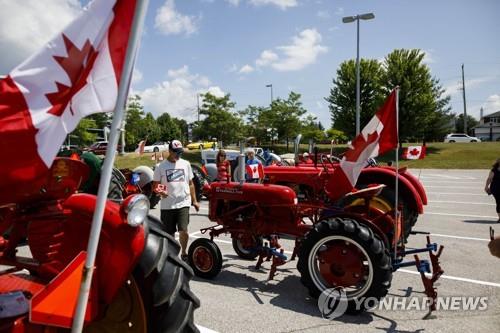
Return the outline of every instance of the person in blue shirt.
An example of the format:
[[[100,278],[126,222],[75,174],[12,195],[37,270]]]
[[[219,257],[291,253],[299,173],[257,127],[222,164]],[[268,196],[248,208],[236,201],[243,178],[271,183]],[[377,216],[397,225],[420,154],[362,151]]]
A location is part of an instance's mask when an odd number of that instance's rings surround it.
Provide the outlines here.
[[[262,183],[264,176],[264,172],[263,167],[260,161],[255,158],[255,151],[250,148],[247,151],[247,158],[245,172],[245,176],[246,182],[253,183]]]

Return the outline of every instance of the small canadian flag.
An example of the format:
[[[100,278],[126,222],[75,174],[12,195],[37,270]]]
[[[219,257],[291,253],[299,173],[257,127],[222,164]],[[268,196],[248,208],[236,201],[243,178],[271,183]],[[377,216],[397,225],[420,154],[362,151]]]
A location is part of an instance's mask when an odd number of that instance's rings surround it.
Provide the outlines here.
[[[249,179],[259,179],[263,177],[264,173],[263,167],[262,164],[258,163],[260,164],[255,164],[247,165],[246,168],[246,172],[248,176]]]
[[[411,146],[404,148],[403,149],[402,157],[403,159],[412,160],[423,159],[425,156],[426,150],[426,146],[424,145],[422,146]]]

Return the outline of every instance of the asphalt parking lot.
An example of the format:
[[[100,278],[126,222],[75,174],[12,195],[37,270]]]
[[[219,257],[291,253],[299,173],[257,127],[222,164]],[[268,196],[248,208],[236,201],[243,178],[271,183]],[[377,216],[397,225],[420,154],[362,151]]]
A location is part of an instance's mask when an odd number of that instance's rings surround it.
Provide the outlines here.
[[[310,298],[305,287],[301,285],[299,274],[293,261],[279,267],[277,276],[271,281],[267,280],[270,263],[265,264],[260,271],[254,269],[255,262],[240,260],[234,253],[229,238],[222,237],[216,241],[224,257],[223,270],[214,280],[193,279],[191,287],[201,300],[201,308],[196,311],[195,320],[198,325],[219,332],[329,332],[336,330],[347,332],[462,332],[466,331],[485,332],[500,332],[500,259],[491,256],[487,248],[489,226],[495,226],[500,234],[500,224],[496,223],[494,199],[486,195],[483,190],[488,170],[412,170],[423,182],[430,202],[425,208],[425,213],[419,217],[415,230],[431,232],[431,240],[445,246],[440,262],[445,272],[440,281],[438,289],[439,296],[450,297],[487,297],[487,309],[481,311],[437,310],[433,319],[422,319],[427,312],[419,310],[383,310],[369,311],[357,316],[344,315],[332,321],[322,318],[316,300]],[[415,268],[404,268],[394,274],[388,297],[422,297],[423,287]],[[196,230],[213,224],[207,219],[208,206],[205,200],[199,213],[192,212],[190,228],[191,238],[204,237]],[[425,235],[418,234],[410,236],[409,247],[421,247],[425,242]],[[283,241],[285,249],[291,251],[293,247],[291,242]],[[159,209],[155,209],[152,214],[159,215]]]

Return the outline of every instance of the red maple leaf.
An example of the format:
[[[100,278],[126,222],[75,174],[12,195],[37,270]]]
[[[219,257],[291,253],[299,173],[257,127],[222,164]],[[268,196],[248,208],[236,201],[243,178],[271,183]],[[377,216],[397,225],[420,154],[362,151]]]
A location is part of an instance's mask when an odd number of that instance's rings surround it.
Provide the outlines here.
[[[353,148],[352,148],[345,153],[346,161],[353,162],[358,162],[359,157],[361,154],[369,145],[378,140],[379,136],[378,132],[375,131],[375,132],[368,134],[367,139],[365,140],[362,134],[358,135],[355,139],[352,144]]]
[[[69,103],[72,116],[74,113],[70,104],[73,97],[77,92],[85,86],[87,78],[92,68],[98,53],[93,47],[88,38],[80,51],[64,33],[63,38],[67,53],[67,57],[61,56],[52,56],[66,73],[71,82],[71,86],[67,86],[64,84],[59,82],[55,82],[58,90],[57,92],[46,94],[47,98],[52,105],[52,107],[48,112],[48,113],[61,117]]]
[[[416,148],[415,148],[410,151],[410,155],[418,156],[417,155],[421,152]]]

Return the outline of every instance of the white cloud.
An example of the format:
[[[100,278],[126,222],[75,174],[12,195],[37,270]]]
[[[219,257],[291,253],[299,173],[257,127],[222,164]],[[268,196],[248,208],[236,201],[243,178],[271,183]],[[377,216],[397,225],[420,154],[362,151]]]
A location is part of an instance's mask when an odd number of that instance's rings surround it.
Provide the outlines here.
[[[198,29],[197,23],[198,19],[196,17],[184,15],[176,11],[175,6],[174,0],[166,0],[162,7],[157,10],[155,20],[155,28],[160,32],[166,35],[183,34],[189,35],[195,33]]]
[[[177,69],[168,70],[168,80],[157,84],[153,87],[137,92],[141,97],[146,112],[151,112],[154,116],[158,116],[166,112],[172,116],[184,119],[189,122],[195,120],[197,116],[196,112],[197,106],[197,94],[200,93],[210,92],[216,96],[221,97],[225,95],[224,91],[220,87],[212,85],[209,79],[202,75],[190,73],[187,65]]]
[[[234,6],[238,6],[240,2],[240,0],[225,0],[225,1]]]
[[[448,95],[452,96],[456,94],[461,94],[462,88],[462,82],[457,80],[458,81],[452,82],[444,86],[445,91],[444,95]],[[491,77],[487,76],[489,77],[483,77],[471,79],[466,79],[465,82],[466,90],[468,89],[475,88],[486,82],[491,81],[495,77]]]
[[[58,33],[78,15],[82,9],[80,2],[77,0],[54,0],[50,1],[30,0],[16,1],[0,0],[0,50],[2,50],[2,54],[0,58],[0,74],[6,74],[33,53],[39,49]]]
[[[321,19],[329,19],[331,17],[329,12],[325,10],[319,10],[318,12],[317,10],[316,16]]]
[[[251,66],[247,64],[242,67],[241,68],[238,72],[238,73],[242,74],[246,74],[250,73],[254,71],[254,68]]]
[[[134,68],[132,76],[132,85],[135,84],[139,83],[141,82],[143,78],[143,74],[142,73],[139,69],[135,68]]]
[[[340,16],[344,14],[344,9],[343,7],[339,7],[335,10],[334,14],[338,16]]]
[[[436,62],[436,61],[433,54],[434,50],[430,49],[431,50],[422,50],[424,53],[424,57],[422,61],[423,63],[428,65]]]
[[[255,5],[253,6],[273,5],[278,7],[282,10],[286,10],[288,8],[295,7],[299,4],[297,0],[249,0],[250,4]]]
[[[329,30],[327,31],[332,32],[340,29],[340,27],[338,26],[334,26],[327,29]]]
[[[281,57],[273,51],[267,50],[263,51],[260,57],[256,61],[256,65],[261,67],[270,66],[279,71],[293,71],[300,70],[307,66],[316,62],[318,55],[327,52],[327,47],[320,45],[322,38],[320,33],[315,29],[304,29],[298,36],[294,36],[290,45],[279,46],[275,49],[281,52]]]
[[[278,55],[272,51],[270,50],[264,50],[256,61],[256,65],[259,66],[266,66],[279,59]]]
[[[496,94],[489,96],[486,101],[483,105],[484,113],[484,115],[490,114],[495,112],[500,111],[500,94]]]

